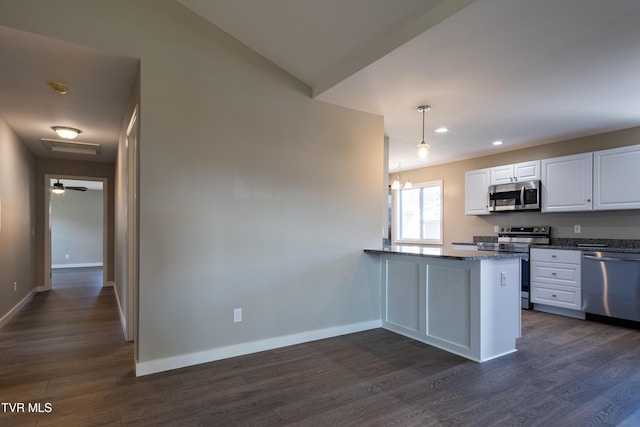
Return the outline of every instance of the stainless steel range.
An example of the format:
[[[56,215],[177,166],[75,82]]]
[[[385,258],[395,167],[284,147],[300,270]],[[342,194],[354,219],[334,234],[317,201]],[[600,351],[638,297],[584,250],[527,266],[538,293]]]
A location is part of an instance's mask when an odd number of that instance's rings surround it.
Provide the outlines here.
[[[549,245],[550,239],[550,226],[498,226],[498,236],[497,241],[487,242],[478,242],[478,249],[491,251],[508,252],[527,253],[526,257],[522,258],[521,269],[521,305],[523,309],[531,309],[530,296],[530,276],[529,253],[531,245]]]

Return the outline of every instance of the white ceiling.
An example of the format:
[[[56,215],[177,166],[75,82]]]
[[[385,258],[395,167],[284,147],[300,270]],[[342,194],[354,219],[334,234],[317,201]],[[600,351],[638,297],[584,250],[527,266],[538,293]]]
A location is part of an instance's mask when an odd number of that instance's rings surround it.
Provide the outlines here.
[[[419,167],[640,125],[640,0],[322,0],[178,0],[310,86],[316,99],[384,116],[385,131],[390,143],[389,163],[393,171],[401,161],[403,169]],[[426,162],[417,160],[416,147],[422,137],[422,117],[416,107],[428,103],[433,109],[426,114],[427,141],[432,147],[431,159]],[[432,130],[440,126],[450,127],[448,134],[434,134]],[[496,138],[505,141],[499,149],[490,145]]]
[[[393,171],[401,161],[403,170],[640,125],[640,0],[268,0],[177,0],[307,84],[317,100],[384,116],[385,131],[390,143],[389,165]],[[0,62],[3,68],[0,83],[0,115],[37,155],[114,162],[118,135],[139,61],[0,26]],[[53,125],[75,126],[83,131],[78,140],[103,145],[100,157],[45,152],[40,138],[54,138]],[[426,114],[426,138],[433,150],[429,161],[417,161],[416,148],[422,137],[422,118],[416,107],[428,103],[433,109]],[[67,96],[58,95],[45,86],[48,80],[61,81],[72,88]],[[451,128],[448,134],[435,134],[431,131],[440,125]],[[503,139],[503,147],[495,148],[489,144],[496,139]]]
[[[0,115],[36,156],[107,162],[114,162],[119,134],[139,63],[138,59],[118,56],[87,47],[0,26],[0,61],[2,72],[0,80]],[[73,127],[83,131],[74,141],[101,144],[100,154],[96,156],[46,151],[41,138],[60,139],[51,128],[53,126]],[[61,95],[51,90],[47,84],[50,80],[63,83],[70,88],[68,94]]]

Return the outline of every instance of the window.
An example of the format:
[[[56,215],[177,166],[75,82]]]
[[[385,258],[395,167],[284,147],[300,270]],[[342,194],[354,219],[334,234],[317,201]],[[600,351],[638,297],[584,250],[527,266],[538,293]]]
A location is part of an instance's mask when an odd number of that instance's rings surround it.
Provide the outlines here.
[[[416,185],[412,188],[396,190],[394,199],[395,203],[394,216],[394,242],[399,244],[404,243],[443,244],[442,199],[443,185],[441,180],[427,183]]]

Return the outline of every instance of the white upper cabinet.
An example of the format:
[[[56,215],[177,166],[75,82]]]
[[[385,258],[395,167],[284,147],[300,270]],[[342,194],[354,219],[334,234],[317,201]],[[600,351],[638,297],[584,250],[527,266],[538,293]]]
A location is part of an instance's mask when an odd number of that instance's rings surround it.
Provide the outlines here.
[[[631,146],[593,152],[594,169],[593,210],[640,209],[640,145]]]
[[[561,212],[592,210],[593,166],[593,156],[590,152],[581,154],[542,160],[541,176],[542,184],[541,196],[542,202],[542,212]]]
[[[490,181],[491,185],[525,181],[540,180],[540,160],[532,161],[494,167],[490,168]]]
[[[465,214],[470,215],[488,215],[488,191],[490,176],[490,168],[470,171],[465,172]]]

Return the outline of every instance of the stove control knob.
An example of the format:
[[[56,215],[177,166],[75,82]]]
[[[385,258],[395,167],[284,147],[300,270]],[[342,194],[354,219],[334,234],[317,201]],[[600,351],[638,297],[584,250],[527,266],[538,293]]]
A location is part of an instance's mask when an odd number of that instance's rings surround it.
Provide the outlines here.
[[[505,227],[500,227],[499,230],[500,233],[504,233],[505,231]]]
[[[534,227],[533,231],[534,233],[538,233],[542,231],[539,227]]]

